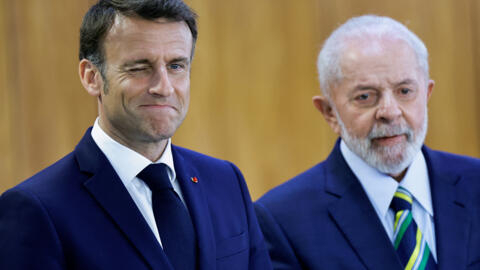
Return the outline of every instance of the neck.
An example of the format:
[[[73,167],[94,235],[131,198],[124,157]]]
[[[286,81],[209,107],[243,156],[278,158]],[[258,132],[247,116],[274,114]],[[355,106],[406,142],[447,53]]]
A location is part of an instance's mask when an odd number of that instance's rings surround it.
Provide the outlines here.
[[[121,134],[121,133],[114,129],[105,127],[100,118],[99,125],[104,132],[114,140],[123,145],[131,149],[140,154],[148,159],[153,162],[157,161],[163,154],[166,148],[168,142],[168,138],[162,140],[151,142],[143,142],[139,140],[129,139]]]
[[[408,169],[407,167],[406,169],[401,172],[398,174],[388,174],[398,182],[400,183],[403,179],[405,176]]]

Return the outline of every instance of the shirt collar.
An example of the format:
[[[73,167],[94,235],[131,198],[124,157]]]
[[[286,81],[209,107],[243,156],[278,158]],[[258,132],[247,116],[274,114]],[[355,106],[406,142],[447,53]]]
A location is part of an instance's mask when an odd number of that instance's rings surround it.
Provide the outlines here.
[[[422,151],[418,152],[408,170],[404,178],[400,184],[387,174],[382,173],[369,165],[361,158],[351,151],[342,139],[340,146],[340,150],[347,163],[360,182],[377,212],[384,218],[387,214],[392,199],[399,185],[404,187],[410,191],[416,201],[433,217],[433,211],[431,199],[430,189],[427,166]]]
[[[92,129],[91,134],[95,142],[105,155],[124,184],[127,184],[136,178],[137,175],[146,167],[152,163],[149,159],[135,151],[121,144],[116,141],[103,131],[99,124],[99,118],[97,118]],[[161,163],[166,164],[169,169],[168,172],[170,179],[173,182],[176,178],[171,147],[171,139],[169,138],[164,151],[160,159],[153,163]]]
[[[424,156],[420,150],[409,167],[403,180],[401,181],[400,186],[401,186],[408,190],[421,206],[433,217],[433,211],[430,187],[430,183],[428,174],[428,170]]]

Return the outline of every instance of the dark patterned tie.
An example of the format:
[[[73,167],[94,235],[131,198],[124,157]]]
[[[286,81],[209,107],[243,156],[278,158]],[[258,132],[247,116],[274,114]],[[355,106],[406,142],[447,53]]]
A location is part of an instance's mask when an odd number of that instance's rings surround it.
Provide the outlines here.
[[[151,164],[139,173],[137,177],[144,181],[148,185],[152,192],[152,204],[155,220],[162,243],[163,249],[171,263],[176,270],[191,270],[196,269],[196,256],[197,252],[195,230],[188,212],[178,195],[174,190],[168,177],[166,164]]]
[[[394,211],[395,215],[394,232],[394,246],[404,269],[413,270],[422,270],[427,269],[432,270],[437,268],[429,247],[424,236],[422,234],[414,220],[411,212],[412,206],[412,196],[404,187],[398,187],[398,188],[392,200],[391,207]]]

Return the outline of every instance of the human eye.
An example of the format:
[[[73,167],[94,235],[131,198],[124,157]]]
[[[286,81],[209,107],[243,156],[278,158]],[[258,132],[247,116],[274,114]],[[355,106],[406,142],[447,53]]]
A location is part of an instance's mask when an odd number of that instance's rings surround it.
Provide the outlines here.
[[[185,64],[181,63],[173,63],[169,65],[169,69],[175,71],[180,71],[185,69]]]
[[[373,91],[369,91],[367,92],[361,92],[355,95],[354,96],[353,101],[354,99],[354,102],[361,106],[370,106],[375,104],[377,100],[377,94]]]
[[[128,67],[126,70],[128,73],[134,75],[146,73],[150,70],[150,67],[146,65],[136,65],[134,66]]]
[[[402,95],[406,95],[412,92],[412,90],[408,88],[402,88],[401,87],[400,92]]]
[[[131,68],[133,69],[129,69],[128,72],[131,73],[137,73],[141,72],[145,70],[145,68]]]
[[[398,89],[397,93],[400,98],[405,99],[409,99],[413,97],[414,97],[416,91],[412,88],[408,87],[402,87]]]
[[[182,67],[182,65],[178,64],[171,64],[170,67],[171,69],[176,70],[183,68]]]
[[[361,94],[357,96],[356,95],[356,100],[363,101],[368,100],[370,98],[370,94],[368,93],[365,93]]]

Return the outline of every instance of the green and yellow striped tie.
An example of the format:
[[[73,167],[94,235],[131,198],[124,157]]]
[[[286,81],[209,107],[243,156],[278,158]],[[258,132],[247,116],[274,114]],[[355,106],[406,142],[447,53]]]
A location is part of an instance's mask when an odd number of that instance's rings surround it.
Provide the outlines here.
[[[412,208],[412,196],[404,187],[398,187],[398,188],[392,200],[391,207],[395,213],[394,232],[394,247],[405,270],[422,270],[426,269],[430,270],[437,269],[436,263],[431,253],[425,238],[419,229],[413,218],[411,210]]]

